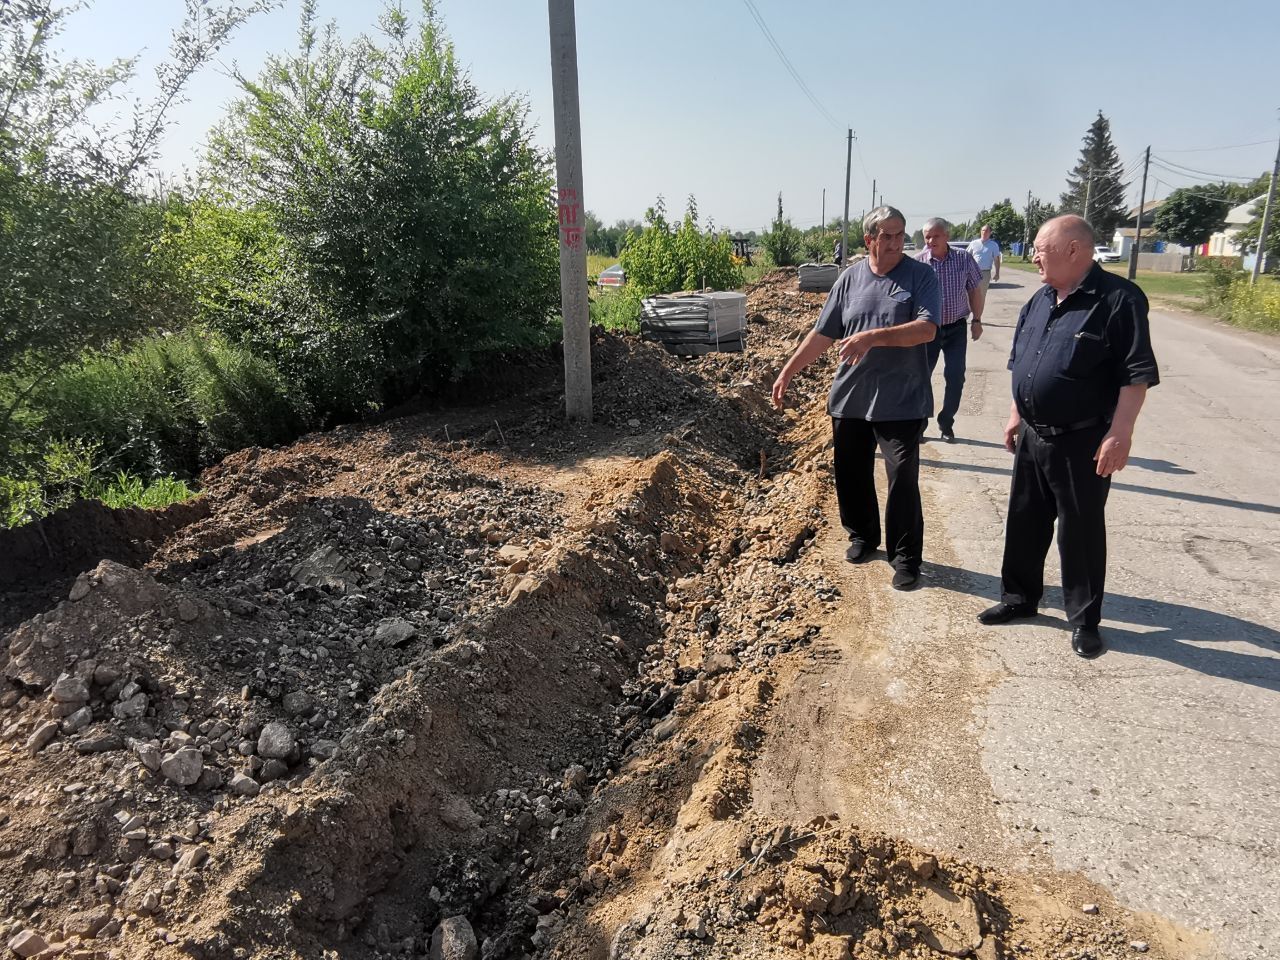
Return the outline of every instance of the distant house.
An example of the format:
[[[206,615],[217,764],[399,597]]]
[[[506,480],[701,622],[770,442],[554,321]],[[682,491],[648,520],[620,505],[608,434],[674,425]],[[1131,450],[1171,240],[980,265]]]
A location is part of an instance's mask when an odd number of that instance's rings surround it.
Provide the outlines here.
[[[1136,205],[1127,211],[1125,221],[1116,228],[1110,246],[1121,254],[1122,259],[1128,259],[1137,233],[1139,211]],[[1154,223],[1157,212],[1166,203],[1165,199],[1149,200],[1142,205],[1141,218],[1142,235],[1147,239],[1154,235]],[[1171,244],[1165,244],[1164,249],[1168,252],[1190,253],[1190,249]]]
[[[1242,228],[1253,220],[1253,210],[1265,202],[1264,194],[1230,209],[1226,215],[1224,227],[1219,231],[1211,235],[1207,247],[1208,256],[1228,257],[1241,256],[1242,252],[1234,238]]]

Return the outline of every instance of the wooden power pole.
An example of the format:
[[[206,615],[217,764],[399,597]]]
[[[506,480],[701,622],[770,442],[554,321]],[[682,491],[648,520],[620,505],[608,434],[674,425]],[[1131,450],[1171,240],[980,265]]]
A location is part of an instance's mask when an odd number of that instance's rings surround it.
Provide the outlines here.
[[[589,422],[592,417],[590,334],[585,237],[585,208],[582,189],[582,162],[574,0],[548,0],[554,113],[565,379],[566,414],[569,420]]]
[[[1136,276],[1137,265],[1140,252],[1140,244],[1145,203],[1145,196],[1150,158],[1150,145],[1145,152],[1143,175],[1136,225],[1134,243],[1128,265],[1127,276],[1129,280],[1134,280]]]

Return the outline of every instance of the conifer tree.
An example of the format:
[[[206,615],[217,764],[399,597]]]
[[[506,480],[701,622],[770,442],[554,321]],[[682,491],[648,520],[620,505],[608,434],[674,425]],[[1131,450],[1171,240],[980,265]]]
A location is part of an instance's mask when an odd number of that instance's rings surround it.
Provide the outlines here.
[[[1087,218],[1094,227],[1100,243],[1107,242],[1115,230],[1126,218],[1125,192],[1129,184],[1122,179],[1124,170],[1111,139],[1109,120],[1100,111],[1084,136],[1079,161],[1067,176],[1067,187],[1060,199],[1060,213],[1076,213]]]

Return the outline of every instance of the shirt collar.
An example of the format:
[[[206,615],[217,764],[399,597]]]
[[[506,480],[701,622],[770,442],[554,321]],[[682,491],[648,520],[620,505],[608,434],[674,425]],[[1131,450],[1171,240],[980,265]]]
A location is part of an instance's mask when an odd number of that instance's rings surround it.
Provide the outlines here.
[[[1055,305],[1066,301],[1075,293],[1082,290],[1087,293],[1097,295],[1099,291],[1099,282],[1102,278],[1103,270],[1095,261],[1083,278],[1059,299],[1056,289],[1046,283],[1044,290],[1045,296]]]

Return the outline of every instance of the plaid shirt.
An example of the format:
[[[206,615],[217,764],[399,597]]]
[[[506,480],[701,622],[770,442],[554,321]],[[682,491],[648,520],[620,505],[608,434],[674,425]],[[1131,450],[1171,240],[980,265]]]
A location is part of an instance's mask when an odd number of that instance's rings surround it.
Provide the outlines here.
[[[981,285],[981,274],[973,257],[966,251],[949,250],[947,256],[940,260],[934,258],[932,253],[927,247],[914,258],[931,266],[939,282],[942,302],[942,325],[964,320],[970,311],[967,293]]]

